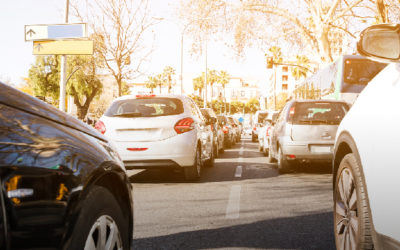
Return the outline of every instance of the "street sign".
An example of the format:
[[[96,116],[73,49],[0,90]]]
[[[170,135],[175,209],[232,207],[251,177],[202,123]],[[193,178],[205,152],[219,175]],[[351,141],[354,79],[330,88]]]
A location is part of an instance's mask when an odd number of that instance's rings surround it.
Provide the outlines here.
[[[82,38],[87,38],[87,23],[77,23],[75,24],[64,24],[42,25],[25,25],[25,41],[30,41],[51,40],[71,39]]]
[[[33,54],[36,55],[93,55],[93,41],[89,40],[61,40],[59,41],[33,41]]]

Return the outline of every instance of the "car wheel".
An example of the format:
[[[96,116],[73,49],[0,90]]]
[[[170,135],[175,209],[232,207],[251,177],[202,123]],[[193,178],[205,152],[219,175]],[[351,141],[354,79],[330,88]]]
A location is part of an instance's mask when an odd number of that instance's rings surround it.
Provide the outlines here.
[[[208,159],[205,163],[205,167],[212,168],[210,167],[214,167],[215,159],[215,154],[214,154],[215,152],[214,147],[211,151],[211,154],[210,159]]]
[[[364,178],[361,171],[361,167],[354,154],[348,154],[341,161],[337,175],[334,193],[334,230],[337,249],[374,249],[371,233],[371,225],[369,213],[369,205],[365,189]]]
[[[224,152],[224,148],[223,145],[220,149],[219,147],[219,154],[225,153]]]
[[[215,158],[218,158],[220,150],[219,151],[218,141],[214,146],[214,154]]]
[[[263,148],[263,152],[264,156],[267,156],[268,158],[269,154],[269,149],[265,148]]]
[[[277,163],[278,167],[278,171],[280,174],[284,174],[289,172],[291,171],[290,164],[286,159],[284,159],[283,153],[281,149],[281,147],[279,147],[278,150],[278,161]]]
[[[254,134],[252,132],[252,142],[256,142],[256,138]]]
[[[186,180],[189,181],[197,180],[200,176],[201,172],[201,164],[202,166],[201,159],[201,150],[198,148],[197,148],[194,162],[192,166],[186,167],[184,169],[184,175]]]
[[[98,186],[94,186],[89,192],[82,204],[82,208],[80,212],[79,216],[71,237],[64,249],[129,249],[129,224],[127,219],[123,217],[123,211],[114,197],[108,189]]]
[[[231,142],[231,141],[229,138],[226,142],[226,148],[231,148],[232,147]]]
[[[259,144],[258,145],[258,149],[261,153],[263,151],[263,147]]]

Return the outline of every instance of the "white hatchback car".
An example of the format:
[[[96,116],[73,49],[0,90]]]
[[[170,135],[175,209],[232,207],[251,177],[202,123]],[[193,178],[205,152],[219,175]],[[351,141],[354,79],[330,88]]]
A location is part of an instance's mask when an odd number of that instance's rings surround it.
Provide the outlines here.
[[[269,147],[270,141],[270,136],[272,131],[273,125],[276,119],[279,114],[279,111],[270,111],[264,121],[262,126],[259,131],[258,136],[259,148],[258,146],[259,151],[265,153],[263,154],[267,156],[269,155],[269,151],[270,145]]]
[[[400,25],[385,25],[373,25],[362,32],[358,46],[358,50],[361,54],[370,58],[386,62],[393,62],[384,69],[367,85],[342,121],[337,131],[335,145],[333,167],[334,207],[334,230],[337,249],[400,249],[400,148],[398,144],[400,138]]]
[[[129,95],[115,99],[105,113],[96,124],[96,128],[114,143],[127,169],[165,168],[178,169],[183,168],[186,180],[193,180],[199,178],[203,163],[210,168],[214,163],[214,156],[212,148],[212,135],[211,126],[207,124],[198,107],[194,101],[188,97],[181,95]]]

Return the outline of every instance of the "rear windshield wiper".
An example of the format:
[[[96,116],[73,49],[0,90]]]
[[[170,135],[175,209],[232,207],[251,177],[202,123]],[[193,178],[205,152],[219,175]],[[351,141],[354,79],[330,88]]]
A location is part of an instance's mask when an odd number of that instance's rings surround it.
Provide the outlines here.
[[[127,112],[129,113],[115,114],[114,113],[113,117],[141,117],[142,115],[142,113],[138,112]]]

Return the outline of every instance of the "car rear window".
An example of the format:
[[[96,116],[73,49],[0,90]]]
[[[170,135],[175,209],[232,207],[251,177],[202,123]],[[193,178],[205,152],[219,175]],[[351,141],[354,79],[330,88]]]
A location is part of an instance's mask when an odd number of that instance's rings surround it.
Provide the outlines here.
[[[259,113],[258,116],[258,123],[262,123],[266,117],[267,117],[268,113]]]
[[[106,112],[105,111],[105,116],[116,117],[154,117],[161,116],[178,115],[184,112],[182,101],[176,98],[155,97],[150,98],[142,98],[132,99],[120,100],[113,102]]]
[[[322,102],[312,102],[308,103],[307,102],[303,103],[297,103],[290,109],[289,116],[289,120],[291,120],[293,124],[330,124],[335,125],[339,124],[347,112],[349,108],[346,103]]]

